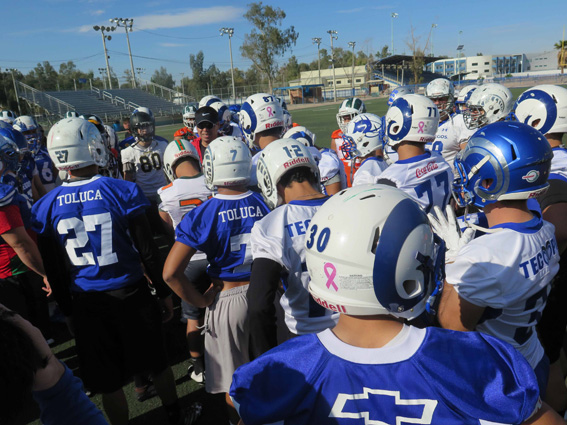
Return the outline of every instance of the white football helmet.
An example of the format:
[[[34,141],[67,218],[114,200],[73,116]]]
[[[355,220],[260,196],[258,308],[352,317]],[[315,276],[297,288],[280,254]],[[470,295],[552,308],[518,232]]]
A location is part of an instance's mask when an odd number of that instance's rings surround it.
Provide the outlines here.
[[[217,111],[220,128],[222,128],[231,121],[231,113],[226,104],[225,104],[221,101],[216,101],[208,105]]]
[[[284,139],[293,139],[299,142],[308,147],[312,147],[315,146],[316,140],[316,135],[309,130],[304,126],[295,126],[288,130],[282,137]]]
[[[355,316],[378,315],[390,315],[400,318],[411,319],[420,315],[431,300],[431,295],[442,286],[445,248],[443,242],[435,237],[425,213],[408,195],[396,188],[379,184],[357,186],[340,192],[325,202],[312,218],[305,239],[307,269],[311,278],[309,290],[315,301],[327,309]]]
[[[405,86],[399,86],[392,90],[392,91],[387,102],[388,108],[392,104],[395,99],[406,94],[414,94],[415,92],[412,88]]]
[[[76,118],[81,117],[79,116],[81,115],[74,111],[69,111],[65,113],[65,118]]]
[[[340,148],[343,154],[346,159],[352,159],[356,157],[363,157],[383,147],[384,137],[383,123],[381,118],[375,114],[365,113],[356,116],[353,120],[348,123],[346,130],[343,136],[344,141]]]
[[[25,137],[27,141],[29,150],[33,153],[36,153],[40,146],[41,134],[38,123],[32,116],[26,115],[22,115],[14,120],[13,127],[16,130],[22,133]]]
[[[205,106],[211,106],[212,103],[217,102],[221,102],[221,99],[218,97],[213,95],[209,95],[202,98],[199,103],[199,108],[201,108]]]
[[[174,181],[177,177],[174,169],[177,162],[182,159],[189,157],[195,159],[200,169],[200,160],[199,155],[196,149],[189,141],[183,139],[181,140],[176,140],[169,143],[163,155],[164,171],[170,182]]]
[[[283,129],[285,124],[283,111],[280,104],[274,96],[264,93],[260,93],[249,96],[242,105],[239,115],[239,125],[251,149],[255,148],[254,141],[256,133],[262,132],[269,129],[281,127],[283,134]]]
[[[222,187],[226,187],[249,184],[251,169],[251,154],[249,149],[240,139],[230,136],[222,136],[210,143],[205,152],[203,158],[203,171],[206,185],[210,190],[214,190],[215,186]]]
[[[364,102],[357,97],[353,97],[344,100],[341,104],[338,112],[336,116],[337,123],[343,134],[346,130],[347,124],[351,120],[357,115],[366,112],[366,108]],[[346,121],[345,118],[349,118]]]
[[[297,140],[284,138],[271,143],[261,151],[256,170],[258,185],[268,206],[273,209],[282,204],[283,200],[279,196],[277,190],[277,185],[280,181],[283,175],[290,170],[300,167],[308,167],[313,174],[318,185],[320,181],[320,175],[317,163],[310,153],[309,148]]]
[[[388,110],[385,118],[386,132],[388,140],[388,145],[394,147],[404,141],[418,142],[423,143],[433,142],[439,125],[439,115],[438,110],[433,101],[424,96],[415,94],[410,94],[399,97],[395,100]]]
[[[552,85],[538,85],[527,90],[517,99],[515,107],[515,115],[518,120],[535,128],[544,134],[553,133],[567,133],[567,89],[563,87]]]
[[[192,131],[194,131],[193,130],[195,126],[195,116],[197,109],[194,105],[186,105],[183,110],[183,114],[182,116],[184,125]]]
[[[466,108],[466,104],[469,100],[472,94],[479,86],[474,84],[472,85],[468,85],[462,88],[459,92],[457,97],[455,101],[456,108],[458,113],[463,113]]]
[[[106,132],[108,144],[110,149],[119,149],[118,144],[119,146],[119,139],[113,127],[105,124],[104,128]],[[103,140],[104,138],[104,133],[103,135]]]
[[[512,94],[508,88],[500,84],[494,83],[490,83],[481,86],[473,92],[467,104],[467,110],[463,112],[463,117],[467,128],[472,129],[480,128],[504,118],[512,111],[513,105],[513,101]]]
[[[293,127],[293,121],[291,113],[288,110],[284,109],[281,111],[283,112],[284,120],[284,133]]]
[[[283,110],[287,110],[287,105],[284,98],[285,97],[275,96]]]
[[[4,110],[0,112],[0,120],[8,123],[12,125],[17,117],[17,116],[13,111],[9,110]]]
[[[95,125],[86,120],[79,118],[66,118],[56,123],[50,130],[47,139],[47,146],[49,154],[57,169],[65,171],[82,168],[95,164],[101,167],[106,167],[108,160],[108,152],[103,142],[101,134]]]
[[[431,81],[426,87],[425,92],[425,96],[434,101],[438,100],[437,106],[440,114],[440,119],[445,119],[452,113],[455,99],[454,96],[454,87],[452,82],[445,78],[438,78]],[[444,103],[442,99],[446,99]]]
[[[137,107],[132,113],[132,115],[137,113],[138,112],[145,113],[149,115],[150,117],[154,118],[153,112],[147,107]]]

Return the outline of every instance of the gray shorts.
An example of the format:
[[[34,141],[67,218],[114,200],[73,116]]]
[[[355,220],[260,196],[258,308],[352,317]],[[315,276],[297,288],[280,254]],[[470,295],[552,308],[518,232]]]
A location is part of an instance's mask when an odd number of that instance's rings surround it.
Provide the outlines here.
[[[204,259],[202,260],[198,260],[190,261],[184,273],[187,278],[191,281],[198,291],[202,294],[208,289],[211,283],[211,280],[207,274],[208,260]],[[189,319],[196,320],[204,316],[205,309],[196,307],[182,300],[181,304],[182,312],[182,321],[185,322]]]
[[[249,354],[249,332],[247,323],[248,305],[246,295],[249,285],[245,285],[220,292],[213,304],[206,309],[205,320],[205,362],[207,376],[205,390],[210,393],[216,393],[229,392],[233,374],[238,367],[250,361]]]

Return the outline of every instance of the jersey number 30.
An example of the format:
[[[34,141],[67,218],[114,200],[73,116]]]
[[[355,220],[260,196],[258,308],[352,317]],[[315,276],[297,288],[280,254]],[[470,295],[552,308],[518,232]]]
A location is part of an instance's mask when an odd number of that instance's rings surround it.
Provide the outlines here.
[[[59,234],[64,235],[69,234],[70,229],[75,232],[75,238],[67,238],[65,247],[71,263],[76,266],[98,265],[103,266],[113,264],[118,262],[117,254],[112,250],[112,224],[111,213],[106,213],[84,216],[82,219],[75,217],[64,219],[59,222],[57,226],[57,230]],[[94,243],[88,235],[97,231],[97,225],[100,229],[100,253],[95,260],[93,252],[86,252],[78,253],[77,250],[83,248],[89,243]],[[97,238],[91,238],[96,240]]]

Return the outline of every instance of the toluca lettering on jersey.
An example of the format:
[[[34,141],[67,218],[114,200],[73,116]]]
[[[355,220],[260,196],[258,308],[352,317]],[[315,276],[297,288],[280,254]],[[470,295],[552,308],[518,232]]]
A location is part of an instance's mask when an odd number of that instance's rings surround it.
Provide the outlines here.
[[[416,168],[416,177],[419,178],[434,170],[438,169],[438,165],[435,161],[431,161],[425,166],[420,168]]]
[[[396,416],[395,424],[407,423],[420,424],[431,424],[433,414],[438,403],[438,400],[428,399],[401,399],[399,391],[393,391],[367,388],[363,386],[363,392],[358,394],[349,394],[339,393],[331,410],[329,417],[339,418],[360,419],[364,418],[364,424],[379,423],[386,423],[370,417],[370,412],[358,410],[353,404],[348,402],[353,400],[358,408],[360,405],[360,400],[368,400],[377,398],[379,400],[384,397],[391,397],[396,407],[396,410],[409,416]],[[380,405],[388,402],[385,400],[383,402],[377,401],[375,402]]]
[[[313,299],[320,305],[326,308],[335,312],[346,313],[347,313],[346,307],[342,305],[335,305],[331,304],[326,301],[314,296],[313,295]]]
[[[101,195],[100,190],[88,190],[83,192],[77,193],[72,193],[59,196],[56,198],[59,202],[59,206],[62,206],[64,204],[69,204],[80,203],[97,200],[101,200],[103,199]]]
[[[218,214],[222,219],[223,222],[236,220],[243,219],[250,217],[263,217],[263,214],[259,206],[246,206],[248,207],[243,207],[236,209],[232,209],[224,211],[220,211]]]
[[[305,157],[300,157],[302,158],[296,158],[283,164],[284,169],[286,169],[290,167],[291,166],[302,163],[308,163],[309,161],[309,159]]]
[[[306,234],[306,231],[308,227],[311,220],[309,218],[308,220],[295,222],[284,226],[287,230],[290,237],[298,236]],[[295,228],[295,233],[294,231]]]
[[[549,265],[549,261],[552,257],[557,255],[557,244],[555,238],[554,238],[547,241],[545,247],[541,246],[541,251],[527,261],[520,263],[520,267],[525,277],[528,278],[537,274]]]

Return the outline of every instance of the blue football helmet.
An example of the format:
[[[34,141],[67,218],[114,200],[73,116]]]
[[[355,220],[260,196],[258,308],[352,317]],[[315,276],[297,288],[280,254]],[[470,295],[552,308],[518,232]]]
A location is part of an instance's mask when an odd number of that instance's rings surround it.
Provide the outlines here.
[[[375,184],[358,186],[344,190],[330,198],[311,219],[305,240],[305,258],[310,277],[309,291],[316,302],[330,310],[356,316],[387,315],[408,319],[416,318],[432,305],[432,296],[438,294],[444,282],[444,257],[445,247],[443,241],[435,236],[424,211],[407,195],[399,189],[384,185]]]
[[[15,143],[7,137],[3,135],[0,135],[0,164],[1,162],[0,176],[4,175],[6,171],[11,171],[16,172],[18,168],[19,164],[19,154],[18,149]]]
[[[461,207],[472,205],[482,208],[491,203],[502,200],[524,200],[536,197],[548,189],[547,179],[550,172],[551,161],[553,154],[550,146],[542,133],[527,125],[519,122],[502,121],[491,124],[477,131],[469,140],[464,150],[458,153],[455,159],[455,168],[459,175],[453,185],[453,196]],[[484,180],[490,180],[488,188],[481,185]]]

